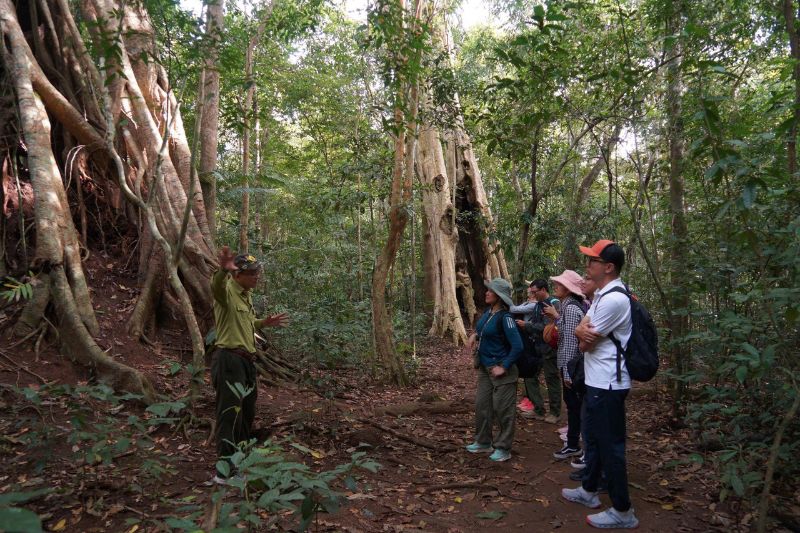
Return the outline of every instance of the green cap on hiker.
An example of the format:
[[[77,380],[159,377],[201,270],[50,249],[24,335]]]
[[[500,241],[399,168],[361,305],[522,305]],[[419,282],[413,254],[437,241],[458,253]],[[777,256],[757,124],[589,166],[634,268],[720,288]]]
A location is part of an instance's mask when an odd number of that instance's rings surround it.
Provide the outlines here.
[[[497,295],[509,307],[513,305],[512,292],[512,287],[511,283],[500,277],[492,279],[491,281],[486,280],[484,283],[486,287]]]

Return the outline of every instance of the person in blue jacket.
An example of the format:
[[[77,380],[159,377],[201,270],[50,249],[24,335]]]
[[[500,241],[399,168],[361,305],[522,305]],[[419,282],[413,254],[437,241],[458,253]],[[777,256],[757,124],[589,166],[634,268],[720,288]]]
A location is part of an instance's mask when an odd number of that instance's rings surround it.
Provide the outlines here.
[[[494,461],[505,461],[509,459],[514,436],[516,415],[515,408],[518,371],[515,363],[523,351],[523,344],[516,324],[508,309],[513,304],[511,284],[501,277],[485,282],[487,288],[485,300],[488,307],[476,324],[476,333],[468,339],[467,347],[475,352],[475,367],[478,373],[476,399],[475,438],[473,443],[465,447],[470,453],[492,452],[489,458]],[[501,432],[493,439],[493,421],[498,423]]]

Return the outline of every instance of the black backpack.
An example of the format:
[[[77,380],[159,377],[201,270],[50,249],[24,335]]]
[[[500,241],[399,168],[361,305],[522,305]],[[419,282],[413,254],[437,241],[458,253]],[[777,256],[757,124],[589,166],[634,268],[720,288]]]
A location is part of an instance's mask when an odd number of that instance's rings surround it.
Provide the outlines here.
[[[622,349],[620,342],[614,336],[612,332],[609,337],[617,349],[616,369],[617,373],[617,382],[621,381],[621,357],[625,356],[625,364],[631,379],[641,382],[646,382],[653,378],[657,372],[659,364],[657,329],[647,308],[631,295],[630,291],[619,287],[614,287],[606,293],[615,292],[623,293],[628,297],[631,308],[632,330],[626,349]]]
[[[520,378],[529,378],[536,377],[541,368],[542,362],[542,356],[536,348],[534,341],[523,328],[518,328],[523,344],[523,351],[516,363],[519,373]]]

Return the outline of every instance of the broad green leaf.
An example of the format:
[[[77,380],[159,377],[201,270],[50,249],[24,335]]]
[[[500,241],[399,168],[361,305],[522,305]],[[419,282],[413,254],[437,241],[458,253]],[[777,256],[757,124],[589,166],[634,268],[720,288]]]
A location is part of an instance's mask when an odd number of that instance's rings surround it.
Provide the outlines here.
[[[0,508],[0,531],[7,533],[42,533],[41,521],[35,513],[26,509],[13,507],[8,507],[4,508]]]

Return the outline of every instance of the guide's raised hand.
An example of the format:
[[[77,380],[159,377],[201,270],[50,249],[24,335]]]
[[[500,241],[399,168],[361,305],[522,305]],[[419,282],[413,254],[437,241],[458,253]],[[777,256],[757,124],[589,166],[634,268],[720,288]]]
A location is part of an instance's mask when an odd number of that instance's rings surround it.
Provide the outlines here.
[[[233,272],[238,270],[234,262],[235,256],[228,246],[223,246],[218,253],[218,260],[221,268],[229,272]]]
[[[280,313],[278,314],[270,315],[263,320],[263,327],[286,327],[289,323],[289,317],[287,313]]]

